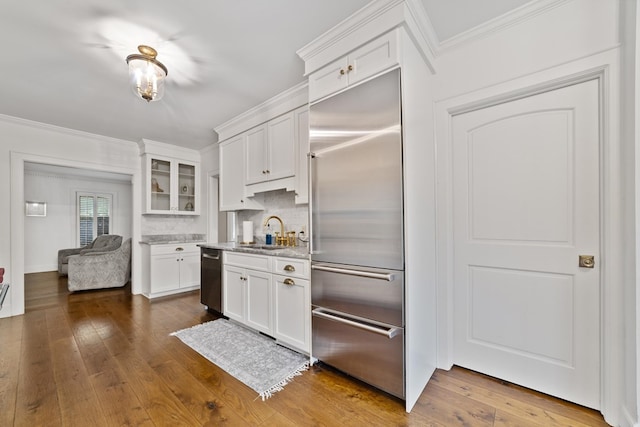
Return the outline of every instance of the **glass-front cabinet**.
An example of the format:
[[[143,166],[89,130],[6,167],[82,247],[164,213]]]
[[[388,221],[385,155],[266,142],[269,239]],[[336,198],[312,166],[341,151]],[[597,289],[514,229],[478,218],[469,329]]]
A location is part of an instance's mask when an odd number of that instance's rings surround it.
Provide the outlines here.
[[[200,209],[198,197],[199,186],[198,163],[147,154],[145,158],[146,174],[146,192],[145,214],[199,215]]]

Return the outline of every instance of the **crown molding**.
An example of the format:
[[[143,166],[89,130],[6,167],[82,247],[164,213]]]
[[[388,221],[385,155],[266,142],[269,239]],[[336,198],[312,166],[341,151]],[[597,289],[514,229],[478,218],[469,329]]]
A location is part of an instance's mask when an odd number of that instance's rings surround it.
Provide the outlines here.
[[[214,128],[218,136],[218,141],[221,142],[244,131],[266,122],[271,119],[293,110],[308,103],[308,82],[304,81],[293,87],[275,96]]]
[[[184,160],[196,162],[200,162],[200,154],[199,150],[192,149],[175,145],[143,138],[138,143],[140,155],[149,154],[170,157],[178,157]]]
[[[373,21],[395,7],[402,4],[406,0],[374,0],[345,19],[306,45],[296,51],[297,55],[306,63],[310,58],[315,56],[319,53],[336,44],[338,41],[347,37],[358,29]],[[387,31],[386,28],[379,33],[381,34]]]
[[[40,122],[22,118],[1,114],[0,115],[0,122],[4,122],[42,130],[65,134],[82,138],[88,138],[107,143],[120,145],[124,148],[130,149],[137,142],[115,138],[103,135],[90,133],[88,132]]]
[[[534,18],[553,9],[561,6],[574,0],[533,0],[525,4],[488,21],[438,43],[435,52],[436,57],[456,48],[519,24]]]
[[[297,51],[298,56],[305,62],[305,75],[308,75],[322,66],[359,47],[371,40],[389,31],[401,26],[405,27],[409,35],[418,47],[420,52],[431,71],[435,72],[435,53],[437,46],[437,38],[430,21],[420,0],[374,0]]]

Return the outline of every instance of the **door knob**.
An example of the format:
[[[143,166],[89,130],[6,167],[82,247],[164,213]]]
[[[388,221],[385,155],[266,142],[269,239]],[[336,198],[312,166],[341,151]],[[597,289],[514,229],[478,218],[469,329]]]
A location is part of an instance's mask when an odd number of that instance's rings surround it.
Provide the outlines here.
[[[594,268],[595,264],[595,260],[593,255],[579,255],[579,267],[588,268]]]

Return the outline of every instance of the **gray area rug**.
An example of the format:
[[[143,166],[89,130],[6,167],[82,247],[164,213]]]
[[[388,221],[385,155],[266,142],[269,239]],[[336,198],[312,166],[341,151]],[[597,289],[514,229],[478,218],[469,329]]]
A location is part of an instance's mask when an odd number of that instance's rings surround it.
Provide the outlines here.
[[[283,389],[285,385],[309,367],[309,357],[303,355],[276,344],[273,340],[228,321],[224,319],[217,320],[205,323],[175,332],[170,334],[177,337],[203,356],[257,392],[263,401],[274,393]]]

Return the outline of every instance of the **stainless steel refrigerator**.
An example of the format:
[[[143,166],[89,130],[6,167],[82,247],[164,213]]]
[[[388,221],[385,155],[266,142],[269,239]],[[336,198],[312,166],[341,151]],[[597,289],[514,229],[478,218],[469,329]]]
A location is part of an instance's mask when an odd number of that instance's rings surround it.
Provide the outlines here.
[[[311,246],[312,271],[311,280],[312,306],[312,356],[348,374],[401,398],[405,398],[404,375],[404,297],[403,188],[400,71],[396,69],[310,106]]]

